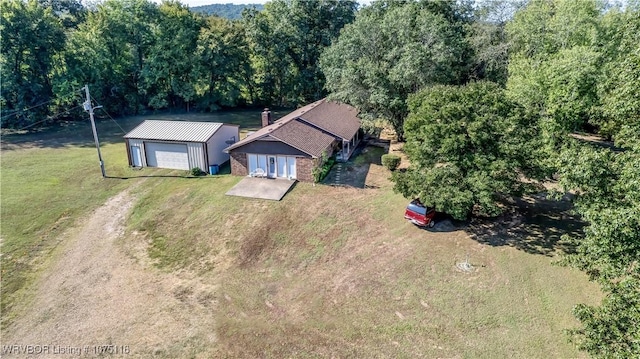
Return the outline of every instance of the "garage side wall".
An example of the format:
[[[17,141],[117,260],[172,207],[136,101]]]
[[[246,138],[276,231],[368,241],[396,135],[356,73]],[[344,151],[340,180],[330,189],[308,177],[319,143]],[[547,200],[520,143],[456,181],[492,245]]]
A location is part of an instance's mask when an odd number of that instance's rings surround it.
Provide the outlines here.
[[[142,139],[128,139],[129,146],[128,150],[130,155],[129,161],[130,161],[129,165],[133,167],[133,152],[131,148],[137,145],[140,149],[141,161],[143,167],[149,166],[147,164],[147,162],[145,152],[144,143]]]
[[[205,162],[204,149],[203,143],[193,142],[187,142],[187,147],[189,162],[189,166],[191,169],[197,167],[204,171],[208,171],[208,166]]]
[[[209,163],[208,165],[212,165],[216,164],[220,165],[230,160],[229,154],[225,153],[223,150],[231,145],[225,141],[235,138],[235,142],[239,141],[239,126],[231,125],[223,125],[207,142],[208,159]]]

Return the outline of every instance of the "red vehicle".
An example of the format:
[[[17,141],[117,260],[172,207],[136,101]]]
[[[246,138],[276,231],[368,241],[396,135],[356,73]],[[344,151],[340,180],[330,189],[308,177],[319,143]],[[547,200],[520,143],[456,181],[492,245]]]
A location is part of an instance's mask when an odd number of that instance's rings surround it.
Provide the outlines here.
[[[404,218],[408,220],[414,224],[420,227],[426,227],[433,228],[435,224],[434,219],[435,213],[436,213],[434,208],[425,207],[420,201],[419,199],[413,199],[407,207],[405,211]]]

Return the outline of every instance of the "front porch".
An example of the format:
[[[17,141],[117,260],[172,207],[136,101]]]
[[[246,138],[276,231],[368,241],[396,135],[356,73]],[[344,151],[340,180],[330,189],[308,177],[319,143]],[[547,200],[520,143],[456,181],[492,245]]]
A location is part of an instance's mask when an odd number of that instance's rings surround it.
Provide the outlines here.
[[[381,165],[381,156],[388,152],[388,148],[376,145],[372,145],[370,141],[362,140],[351,154],[351,158],[347,161],[336,163],[324,180],[323,183],[334,186],[343,186],[359,188],[374,188],[379,186],[379,178],[383,178],[382,183],[388,179],[388,170]]]
[[[357,131],[351,140],[342,140],[342,146],[340,150],[336,152],[336,162],[347,162],[358,146],[360,142],[360,131]]]

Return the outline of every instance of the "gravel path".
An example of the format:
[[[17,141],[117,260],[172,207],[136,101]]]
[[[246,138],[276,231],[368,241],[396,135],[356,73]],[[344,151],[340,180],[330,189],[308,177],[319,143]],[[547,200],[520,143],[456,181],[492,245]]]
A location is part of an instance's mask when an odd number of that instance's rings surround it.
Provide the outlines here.
[[[109,200],[63,236],[63,245],[32,286],[32,301],[22,304],[22,313],[2,335],[3,357],[23,357],[31,351],[30,357],[94,357],[118,351],[118,355],[107,355],[107,357],[181,357],[211,352],[216,340],[212,312],[216,306],[215,287],[187,274],[162,272],[151,266],[146,254],[146,242],[140,238],[124,238],[124,224],[134,200],[127,190]],[[21,355],[7,355],[6,346],[22,346],[18,351]]]

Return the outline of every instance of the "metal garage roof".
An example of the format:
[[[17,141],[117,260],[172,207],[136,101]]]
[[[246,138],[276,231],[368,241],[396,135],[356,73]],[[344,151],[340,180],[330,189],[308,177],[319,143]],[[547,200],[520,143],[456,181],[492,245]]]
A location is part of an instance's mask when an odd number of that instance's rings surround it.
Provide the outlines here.
[[[224,124],[213,122],[199,122],[177,121],[153,120],[146,120],[124,136],[124,138],[130,138],[156,140],[194,142],[205,142]]]

